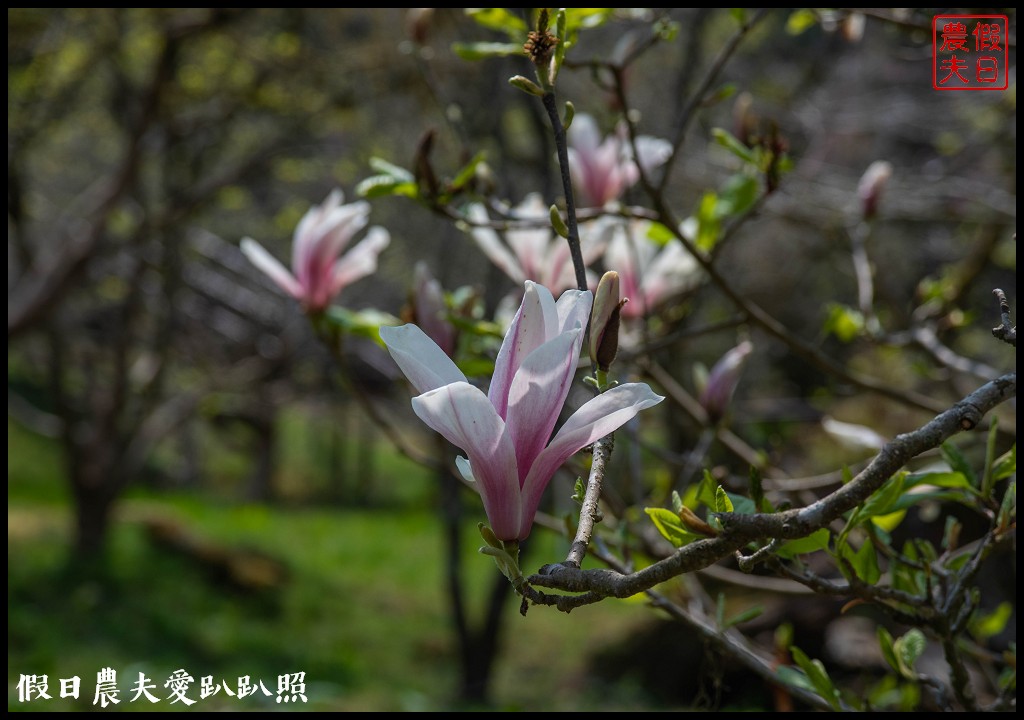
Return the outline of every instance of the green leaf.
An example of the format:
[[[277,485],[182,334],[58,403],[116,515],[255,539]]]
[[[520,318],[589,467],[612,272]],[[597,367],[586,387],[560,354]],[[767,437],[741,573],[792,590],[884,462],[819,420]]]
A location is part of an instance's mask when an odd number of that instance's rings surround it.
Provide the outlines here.
[[[528,29],[526,24],[520,16],[504,8],[467,8],[465,12],[475,21],[486,28],[506,33],[511,37],[525,37]]]
[[[790,559],[798,555],[811,553],[827,549],[830,537],[829,529],[823,528],[806,537],[788,541],[782,544],[776,551],[777,555],[785,559]]]
[[[1016,473],[1016,446],[1015,443],[1008,452],[995,461],[992,472],[994,481],[998,481],[1011,476]]]
[[[979,480],[971,464],[963,454],[956,446],[949,442],[944,442],[941,447],[941,452],[943,457],[953,470],[962,473],[968,480],[971,487],[979,488]]]
[[[876,553],[873,543],[866,539],[854,553],[848,544],[844,544],[842,548],[844,557],[849,561],[858,578],[865,583],[872,585],[878,582],[881,576]]]
[[[894,639],[887,629],[881,626],[877,626],[877,631],[880,647],[883,657],[895,672],[901,672],[894,648]]]
[[[914,666],[926,647],[926,640],[922,631],[917,628],[913,628],[894,642],[893,649],[900,672],[908,679],[916,680],[916,674]]]
[[[972,489],[971,483],[963,473],[955,471],[942,471],[936,472],[918,473],[907,475],[904,481],[904,489],[909,489],[916,486],[923,485],[932,485],[938,487],[947,488]]]
[[[786,32],[791,35],[797,35],[801,34],[817,23],[817,16],[813,11],[806,9],[801,9],[792,13],[787,20],[786,27]]]
[[[566,32],[575,32],[581,29],[589,29],[597,27],[607,22],[611,17],[614,11],[614,8],[564,8],[566,20]]]
[[[467,378],[474,377],[484,377],[492,375],[494,370],[495,365],[493,360],[486,358],[468,358],[464,359],[460,359],[455,363]]]
[[[981,491],[982,497],[987,498],[991,495],[992,489],[994,485],[993,470],[995,455],[995,448],[998,437],[998,416],[993,416],[987,439],[984,469],[983,468]]]
[[[380,174],[389,176],[399,181],[408,182],[415,182],[415,177],[412,172],[404,168],[379,157],[373,157],[368,161],[371,168]]]
[[[712,129],[712,136],[715,142],[743,161],[752,165],[756,165],[756,158],[753,152],[744,144],[725,129],[716,127]]]
[[[730,8],[729,13],[731,17],[735,20],[738,26],[743,27],[746,23],[747,14],[744,8]]]
[[[474,42],[466,43],[456,42],[451,46],[454,52],[463,59],[473,61],[497,57],[503,57],[519,55],[523,54],[523,46],[519,44],[492,42]]]
[[[990,613],[977,617],[971,624],[971,631],[979,640],[986,640],[1003,632],[1012,616],[1014,607],[1010,602],[1003,602],[994,610]]]
[[[668,227],[660,223],[654,222],[648,223],[648,229],[646,234],[647,238],[661,246],[665,245],[676,240],[676,237]]]
[[[713,192],[706,192],[702,197],[696,215],[698,227],[695,243],[701,250],[710,251],[718,241],[720,233],[720,220],[717,212],[718,198],[717,194]]]
[[[419,196],[419,188],[415,182],[402,182],[389,175],[375,175],[365,179],[357,185],[355,191],[358,196],[371,199],[394,195],[399,195],[414,198]]]
[[[861,335],[865,326],[865,322],[863,314],[857,310],[838,303],[828,303],[827,308],[827,314],[823,329],[825,333],[833,335],[842,342],[849,343]]]
[[[734,507],[723,487],[719,485],[716,490],[715,505],[715,513],[734,512]]]
[[[997,528],[1001,531],[1005,531],[1009,526],[1010,522],[1015,515],[1016,501],[1016,483],[1014,479],[1009,485],[1001,503],[999,512],[997,518]]]
[[[764,611],[764,607],[760,605],[755,605],[732,616],[726,619],[721,627],[722,630],[750,621],[760,616]]]
[[[815,688],[809,679],[806,674],[791,666],[785,665],[776,668],[775,674],[778,681],[785,685],[799,689],[814,692]]]
[[[715,508],[716,499],[718,484],[708,469],[704,469],[701,480],[697,487],[696,497],[695,499],[697,504],[703,504],[709,508]]]
[[[720,191],[719,196],[720,201],[716,209],[720,217],[727,217],[741,214],[751,207],[757,200],[760,190],[759,182],[755,177],[741,173],[730,177]]]
[[[485,153],[482,151],[476,154],[465,166],[459,170],[454,179],[450,182],[450,187],[452,191],[460,190],[468,183],[475,178],[477,169],[480,164],[485,158]]]
[[[814,689],[821,697],[827,701],[834,710],[840,711],[839,693],[820,660],[810,658],[796,646],[791,646],[790,651],[797,664],[804,672],[810,681]]]
[[[383,342],[378,334],[381,326],[396,326],[401,324],[401,320],[387,313],[372,309],[356,311],[340,306],[331,306],[327,311],[326,317],[331,322],[339,326],[346,332],[359,336],[369,338],[383,347]]]
[[[684,504],[682,500],[677,491],[673,490],[671,496],[672,507],[673,511],[677,514],[681,511]]]
[[[860,522],[876,515],[883,515],[893,512],[897,501],[903,492],[905,475],[897,474],[889,479],[881,488],[868,498],[866,502],[858,509]]]
[[[659,532],[676,547],[682,547],[698,539],[703,539],[703,536],[697,535],[686,530],[677,514],[665,508],[645,508],[645,512],[649,515]]]

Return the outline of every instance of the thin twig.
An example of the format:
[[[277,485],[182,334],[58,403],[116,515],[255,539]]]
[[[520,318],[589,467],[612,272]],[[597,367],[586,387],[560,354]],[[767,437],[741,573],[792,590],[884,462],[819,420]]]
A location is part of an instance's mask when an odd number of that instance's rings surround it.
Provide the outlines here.
[[[952,435],[975,428],[987,412],[1016,395],[1016,372],[986,384],[916,430],[899,436],[885,446],[866,468],[850,482],[826,497],[803,508],[772,514],[750,514],[722,513],[718,517],[725,531],[717,538],[697,541],[685,546],[671,556],[634,573],[622,574],[606,569],[581,570],[563,565],[546,565],[528,579],[530,586],[553,588],[588,595],[555,603],[539,600],[545,604],[576,606],[600,600],[591,596],[628,597],[681,574],[708,566],[744,547],[751,541],[767,539],[795,539],[807,536],[830,523],[866,500],[910,459],[940,445]]]
[[[575,209],[572,183],[569,166],[566,133],[557,109],[557,102],[553,92],[547,92],[542,98],[543,104],[547,113],[553,129],[562,182],[566,205],[566,220],[568,231],[567,239],[574,268],[578,290],[584,291],[588,289],[586,274],[586,270],[582,254]]]
[[[579,568],[586,554],[593,532],[595,524],[600,520],[599,504],[606,465],[614,446],[614,436],[610,434],[594,443],[592,465],[582,506],[577,531],[566,560],[566,564]]]
[[[1001,325],[993,329],[992,332],[995,337],[1009,344],[1014,347],[1016,346],[1016,330],[1010,319],[1010,307],[1004,292],[1000,289],[994,289],[993,294],[997,297],[1000,307]]]

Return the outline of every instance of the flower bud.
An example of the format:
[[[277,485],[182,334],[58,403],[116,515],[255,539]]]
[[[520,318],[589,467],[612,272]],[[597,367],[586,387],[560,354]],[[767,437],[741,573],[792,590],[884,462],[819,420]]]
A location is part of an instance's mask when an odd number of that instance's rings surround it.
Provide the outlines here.
[[[719,422],[725,415],[734,392],[739,381],[743,365],[753,349],[751,341],[744,341],[729,351],[717,362],[709,373],[706,385],[700,395],[700,402],[713,423]]]
[[[590,358],[602,372],[607,372],[617,353],[618,345],[618,334],[620,319],[620,310],[628,300],[619,298],[619,277],[616,271],[608,271],[602,276],[597,289],[591,316],[590,337]]]
[[[883,191],[893,171],[892,165],[886,161],[875,161],[868,168],[860,179],[858,187],[858,195],[860,199],[864,220],[872,220],[877,213]]]

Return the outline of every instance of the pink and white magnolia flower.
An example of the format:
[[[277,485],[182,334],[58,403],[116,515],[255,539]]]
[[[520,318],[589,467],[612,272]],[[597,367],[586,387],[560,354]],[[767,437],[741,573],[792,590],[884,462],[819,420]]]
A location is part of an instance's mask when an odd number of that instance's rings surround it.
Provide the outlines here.
[[[334,189],[322,204],[311,208],[301,219],[294,232],[292,271],[287,269],[256,241],[246,237],[241,241],[240,248],[253,264],[265,273],[280,287],[301,302],[307,312],[318,312],[324,310],[343,287],[374,272],[377,267],[377,257],[390,241],[389,233],[381,227],[371,227],[365,238],[346,254],[342,254],[355,235],[367,225],[370,206],[364,201],[342,205],[344,197],[341,189]]]
[[[448,356],[415,325],[380,328],[380,335],[400,368],[420,395],[412,399],[413,409],[422,421],[468,454],[468,460],[459,456],[456,463],[467,480],[476,481],[492,531],[500,541],[521,541],[529,535],[543,492],[558,468],[574,453],[620,427],[642,410],[663,400],[642,383],[622,384],[586,402],[551,437],[574,377],[593,296],[589,291],[567,290],[556,303],[551,293],[541,285],[527,281],[524,298],[497,355],[494,374],[487,395],[471,384]]]
[[[609,202],[618,199],[640,179],[638,164],[647,172],[665,163],[673,151],[671,144],[662,139],[644,135],[637,137],[635,159],[624,126],[620,124],[616,131],[602,140],[596,121],[589,114],[578,114],[574,118],[568,132],[568,157],[570,170],[576,191],[576,204],[580,207],[602,207]]]
[[[539,194],[532,193],[508,213],[514,221],[525,221],[528,226],[506,230],[504,243],[495,230],[485,225],[490,220],[486,210],[481,204],[472,205],[468,211],[469,220],[474,223],[470,233],[477,244],[493,264],[519,285],[530,279],[557,293],[576,286],[575,272],[567,242],[551,230],[549,210]],[[604,245],[598,234],[588,232],[581,235],[581,250],[585,265],[589,265],[601,255]]]
[[[700,268],[695,258],[674,238],[662,245],[651,238],[652,222],[641,220],[623,222],[619,220],[609,220],[611,235],[604,257],[604,266],[619,273],[621,297],[630,300],[621,309],[622,317],[628,319],[641,318],[672,296],[693,288],[699,283],[701,276]]]

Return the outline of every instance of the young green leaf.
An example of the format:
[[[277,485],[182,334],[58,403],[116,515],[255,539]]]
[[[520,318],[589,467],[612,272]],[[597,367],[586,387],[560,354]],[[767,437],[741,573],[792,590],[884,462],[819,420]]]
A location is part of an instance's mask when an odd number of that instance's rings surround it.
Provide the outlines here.
[[[816,692],[829,703],[833,710],[840,711],[841,707],[839,693],[820,660],[810,658],[796,646],[791,646],[790,651],[795,661],[807,676]]]
[[[738,139],[724,129],[716,127],[712,129],[712,136],[716,143],[723,147],[731,153],[745,162],[756,166],[756,158],[750,149]]]
[[[685,527],[677,514],[665,508],[645,508],[645,512],[649,515],[662,536],[676,547],[682,547],[698,539],[703,539],[703,536],[689,532]]]
[[[944,442],[941,447],[941,452],[943,457],[953,470],[962,473],[968,480],[971,486],[975,488],[979,488],[979,480],[971,464],[963,454],[956,446],[949,442]]]
[[[474,61],[497,57],[503,57],[520,55],[524,52],[522,44],[490,42],[477,42],[463,43],[457,42],[452,45],[453,51],[462,59]]]
[[[808,554],[827,549],[829,544],[830,534],[828,528],[822,528],[806,537],[788,541],[782,544],[776,551],[776,555],[785,559],[790,559],[802,554]]]
[[[1012,616],[1014,608],[1010,602],[1003,602],[998,605],[995,610],[987,614],[980,615],[973,620],[970,625],[971,633],[980,640],[986,640],[1002,632],[1006,629],[1008,623]]]
[[[893,650],[896,657],[899,670],[907,679],[916,680],[916,674],[914,666],[926,647],[926,640],[922,631],[917,628],[913,628],[904,635],[896,640],[893,645]]]
[[[723,487],[719,485],[716,490],[715,503],[715,512],[719,513],[730,512],[734,512],[734,507]]]

